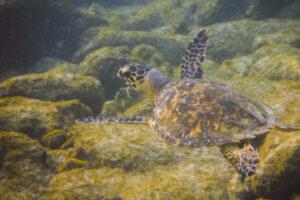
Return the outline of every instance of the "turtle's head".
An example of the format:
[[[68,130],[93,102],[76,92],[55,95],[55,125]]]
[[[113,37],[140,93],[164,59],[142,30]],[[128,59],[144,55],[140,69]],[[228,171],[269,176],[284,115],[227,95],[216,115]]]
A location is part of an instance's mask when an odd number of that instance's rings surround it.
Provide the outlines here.
[[[152,98],[154,97],[156,93],[166,81],[166,78],[156,70],[146,66],[142,64],[134,63],[130,63],[122,66],[120,68],[118,72],[118,76],[124,80],[126,85],[130,86],[135,90],[142,93],[146,96]]]

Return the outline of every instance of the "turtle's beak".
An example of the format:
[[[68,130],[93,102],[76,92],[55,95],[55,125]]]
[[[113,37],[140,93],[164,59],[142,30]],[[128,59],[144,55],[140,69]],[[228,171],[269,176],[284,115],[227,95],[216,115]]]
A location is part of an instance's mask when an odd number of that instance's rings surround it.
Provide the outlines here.
[[[119,78],[124,79],[124,75],[127,71],[128,74],[128,67],[129,66],[125,65],[121,67],[118,72],[117,75]]]
[[[118,77],[122,79],[123,76],[122,69],[121,67],[118,71],[117,76]]]

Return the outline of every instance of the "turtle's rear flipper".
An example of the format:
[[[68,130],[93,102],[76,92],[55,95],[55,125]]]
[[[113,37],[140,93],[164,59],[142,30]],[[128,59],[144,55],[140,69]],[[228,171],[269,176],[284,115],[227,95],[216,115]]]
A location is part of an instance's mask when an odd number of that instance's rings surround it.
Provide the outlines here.
[[[127,123],[132,123],[147,124],[149,118],[144,116],[130,116],[128,117],[90,117],[78,119],[74,122],[77,123],[93,123],[106,122],[110,122]]]
[[[300,125],[289,125],[281,123],[277,123],[275,126],[275,128],[283,131],[295,131],[300,130]]]
[[[238,173],[245,177],[251,176],[255,174],[259,161],[259,155],[258,153],[253,147],[250,143],[246,143],[243,148],[239,148],[238,145],[226,145],[222,146],[222,151],[224,155],[229,161],[236,169]]]

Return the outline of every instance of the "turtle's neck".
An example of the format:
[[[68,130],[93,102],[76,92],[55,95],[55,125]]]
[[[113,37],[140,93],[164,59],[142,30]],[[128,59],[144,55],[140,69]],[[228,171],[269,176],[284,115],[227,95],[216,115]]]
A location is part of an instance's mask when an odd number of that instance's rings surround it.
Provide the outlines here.
[[[156,96],[159,92],[165,85],[171,81],[172,80],[166,77],[156,70],[155,69],[151,69],[147,74],[145,82],[146,80],[148,87],[143,93],[146,94],[144,95],[154,101]]]

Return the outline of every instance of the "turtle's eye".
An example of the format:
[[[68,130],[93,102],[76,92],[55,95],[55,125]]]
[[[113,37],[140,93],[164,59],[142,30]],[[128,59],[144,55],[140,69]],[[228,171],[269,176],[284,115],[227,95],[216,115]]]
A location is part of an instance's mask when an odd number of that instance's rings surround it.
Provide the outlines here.
[[[130,76],[130,72],[129,71],[125,71],[127,72],[123,73],[123,76],[128,79]]]

